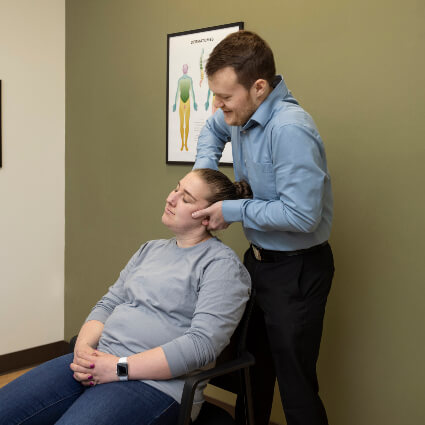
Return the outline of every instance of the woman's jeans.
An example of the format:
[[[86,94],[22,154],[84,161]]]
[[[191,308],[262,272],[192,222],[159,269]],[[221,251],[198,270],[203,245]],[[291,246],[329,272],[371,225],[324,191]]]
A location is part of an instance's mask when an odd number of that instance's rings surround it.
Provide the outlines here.
[[[39,424],[82,425],[86,424],[107,425],[171,425],[177,422],[179,404],[172,398],[166,394],[140,381],[113,382],[92,387],[84,387],[73,378],[73,373],[69,366],[73,359],[73,353],[52,360],[33,369],[0,389],[0,425],[12,425],[21,424],[30,425]]]

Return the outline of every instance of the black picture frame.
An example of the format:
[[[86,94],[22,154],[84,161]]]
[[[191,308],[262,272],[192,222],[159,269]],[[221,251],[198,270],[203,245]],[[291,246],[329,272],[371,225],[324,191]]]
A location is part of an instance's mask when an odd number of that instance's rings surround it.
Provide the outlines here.
[[[196,155],[196,147],[199,134],[208,117],[215,111],[213,107],[213,95],[209,90],[204,68],[208,56],[215,46],[230,33],[244,29],[244,22],[237,22],[226,24],[174,33],[167,35],[167,75],[166,98],[166,164],[194,164]],[[220,165],[232,165],[231,147],[229,142],[224,149]]]
[[[2,168],[2,80],[0,80],[0,168]]]

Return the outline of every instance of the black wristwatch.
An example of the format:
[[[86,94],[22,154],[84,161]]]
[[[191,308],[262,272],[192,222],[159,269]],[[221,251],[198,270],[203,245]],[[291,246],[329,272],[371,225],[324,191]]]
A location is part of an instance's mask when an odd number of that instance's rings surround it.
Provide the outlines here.
[[[123,357],[119,359],[117,365],[117,376],[119,377],[120,381],[127,381],[128,379],[128,364],[127,357]]]

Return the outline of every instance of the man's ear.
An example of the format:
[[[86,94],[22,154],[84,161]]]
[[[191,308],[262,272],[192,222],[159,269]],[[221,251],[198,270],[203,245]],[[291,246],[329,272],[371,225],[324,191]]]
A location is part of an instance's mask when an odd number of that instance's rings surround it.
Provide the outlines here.
[[[254,83],[251,89],[253,92],[253,94],[258,100],[263,101],[267,96],[269,92],[269,83],[264,79],[257,79]]]

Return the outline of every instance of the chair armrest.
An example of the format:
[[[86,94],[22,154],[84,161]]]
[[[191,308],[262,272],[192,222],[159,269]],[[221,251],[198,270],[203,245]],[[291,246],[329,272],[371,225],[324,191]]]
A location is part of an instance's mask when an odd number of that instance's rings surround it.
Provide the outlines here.
[[[69,342],[69,353],[75,352],[74,351],[76,342],[78,335],[74,335]]]
[[[190,425],[191,412],[195,390],[199,383],[231,372],[252,366],[255,362],[254,356],[248,352],[243,352],[238,358],[221,364],[215,367],[186,378],[181,401],[180,411],[178,425]]]

